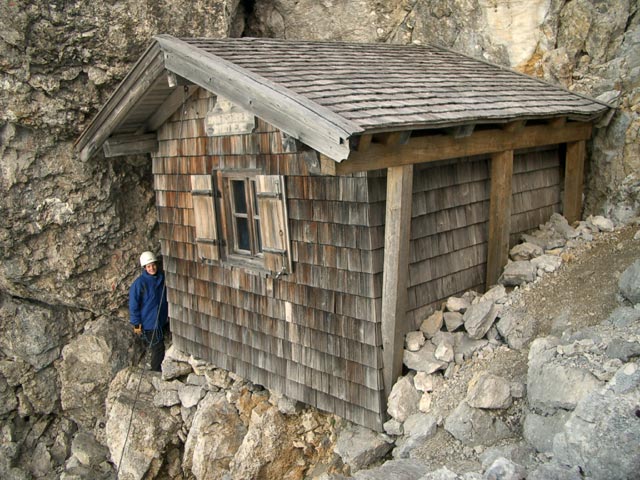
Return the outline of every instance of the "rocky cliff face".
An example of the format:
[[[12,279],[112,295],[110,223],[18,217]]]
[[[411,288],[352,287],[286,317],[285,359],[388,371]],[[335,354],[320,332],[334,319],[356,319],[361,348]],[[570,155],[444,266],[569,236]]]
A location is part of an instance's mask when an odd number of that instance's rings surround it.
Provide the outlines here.
[[[618,220],[627,220],[640,209],[640,115],[640,17],[637,2],[626,0],[537,0],[526,2],[511,0],[439,0],[427,2],[412,0],[342,2],[335,0],[213,0],[146,2],[119,0],[107,2],[11,0],[0,3],[0,282],[0,391],[3,447],[0,453],[0,472],[28,471],[40,477],[58,469],[72,453],[74,431],[98,426],[105,411],[93,411],[105,402],[108,383],[120,369],[136,360],[137,349],[130,341],[114,339],[126,325],[126,293],[137,270],[137,254],[144,249],[158,250],[154,237],[155,213],[149,159],[136,157],[106,161],[99,156],[83,164],[73,152],[73,141],[157,32],[181,36],[272,36],[290,38],[403,43],[434,42],[536,75],[575,91],[616,102],[620,107],[607,126],[597,131],[591,149],[586,204],[588,212],[604,212]]]

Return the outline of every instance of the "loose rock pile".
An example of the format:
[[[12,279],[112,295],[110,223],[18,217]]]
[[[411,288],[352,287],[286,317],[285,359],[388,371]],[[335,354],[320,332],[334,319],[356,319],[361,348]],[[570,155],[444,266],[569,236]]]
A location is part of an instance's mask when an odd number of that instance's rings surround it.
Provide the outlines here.
[[[195,478],[200,480],[266,478],[302,478],[303,473],[316,471],[312,477],[329,468],[340,471],[341,463],[330,452],[335,442],[338,419],[299,404],[248,382],[234,375],[171,348],[164,361],[162,375],[131,368],[120,371],[109,388],[103,443],[109,447],[111,461],[119,467],[121,478],[140,479],[165,475],[171,478]]]
[[[305,478],[321,480],[364,479],[432,479],[436,480],[632,478],[640,468],[638,410],[640,400],[640,259],[620,275],[620,307],[598,326],[536,339],[535,322],[516,306],[519,293],[529,288],[524,277],[512,288],[514,274],[482,295],[472,292],[448,300],[406,337],[404,359],[407,373],[397,381],[387,402],[391,419],[384,425],[385,433],[373,432],[309,408],[170,348],[160,376],[131,366],[141,354],[130,336],[122,335],[122,325],[107,316],[86,324],[81,334],[62,348],[60,340],[79,323],[72,317],[62,317],[56,335],[42,339],[42,349],[22,352],[17,309],[15,338],[4,336],[5,350],[19,351],[28,362],[0,361],[0,415],[13,420],[1,426],[0,471],[4,479],[114,479],[119,465],[119,478],[225,479],[268,478]],[[572,229],[561,216],[556,216],[511,251],[512,263],[536,273],[526,276],[536,282],[573,257],[573,247],[587,244],[596,232],[611,228],[605,218],[591,218]],[[492,370],[490,364],[522,357],[522,364]],[[436,465],[428,456],[439,449],[446,461]],[[50,400],[60,388],[60,405]],[[13,307],[8,298],[0,307],[8,311]],[[529,359],[517,351],[528,346]],[[54,415],[61,408],[66,417]]]
[[[534,332],[532,320],[509,308],[518,289],[508,295],[504,285],[523,287],[560,267],[564,259],[571,259],[571,248],[592,240],[595,232],[613,230],[612,222],[601,217],[591,217],[573,229],[561,215],[555,215],[538,232],[523,236],[524,242],[510,250],[511,259],[499,284],[481,296],[471,291],[451,299],[422,323],[420,330],[406,335],[404,365],[410,370],[394,386],[388,401],[388,412],[392,418],[384,426],[394,459],[376,468],[358,471],[363,465],[351,463],[343,456],[357,479],[447,479],[451,480],[494,479],[635,479],[640,469],[640,361],[640,259],[620,276],[619,286],[621,306],[599,325],[559,337],[551,336],[536,339],[530,344],[527,377],[521,382],[480,371],[467,383],[466,396],[457,399],[453,409],[433,408],[432,394],[455,380],[459,370],[469,363],[503,350],[520,349],[531,342]],[[455,438],[465,456],[483,464],[479,468],[455,472],[445,467],[434,470],[420,460],[420,447],[433,439],[448,434]],[[351,447],[366,450],[365,445]]]

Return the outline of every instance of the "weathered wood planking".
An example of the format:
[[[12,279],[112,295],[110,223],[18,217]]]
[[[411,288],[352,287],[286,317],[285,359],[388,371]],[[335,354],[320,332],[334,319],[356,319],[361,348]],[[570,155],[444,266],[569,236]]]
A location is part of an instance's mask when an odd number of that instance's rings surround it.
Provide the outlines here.
[[[379,191],[385,180],[377,176],[309,177],[306,165],[297,153],[283,146],[281,134],[266,123],[258,121],[259,132],[250,135],[222,137],[213,140],[197,136],[202,132],[198,117],[210,103],[200,95],[194,95],[180,116],[174,115],[160,131],[160,150],[154,155],[153,166],[162,247],[166,258],[167,286],[172,305],[170,310],[176,345],[209,359],[250,379],[312,404],[320,400],[319,408],[332,407],[354,421],[363,421],[368,427],[380,429],[383,411],[380,307],[376,299],[381,293],[384,234],[384,217],[377,216],[378,206],[384,206],[384,194]],[[271,174],[285,173],[291,239],[295,265],[294,274],[274,281],[244,270],[215,263],[199,263],[195,245],[197,220],[193,213],[192,176],[205,175],[222,168],[258,168]]]
[[[416,324],[440,302],[452,295],[460,294],[469,289],[484,290],[486,270],[489,209],[489,161],[486,156],[428,165],[419,165],[414,176],[413,213],[411,229],[411,242],[409,276],[408,316]],[[510,246],[515,243],[521,233],[532,229],[545,222],[553,212],[559,211],[561,183],[559,167],[558,149],[554,147],[517,152],[514,157],[511,196],[512,206],[510,236]]]
[[[495,285],[502,272],[503,267],[507,264],[511,226],[512,198],[512,184],[514,152],[510,150],[493,154],[491,159],[490,202],[487,254],[487,272],[486,283],[487,287]]]

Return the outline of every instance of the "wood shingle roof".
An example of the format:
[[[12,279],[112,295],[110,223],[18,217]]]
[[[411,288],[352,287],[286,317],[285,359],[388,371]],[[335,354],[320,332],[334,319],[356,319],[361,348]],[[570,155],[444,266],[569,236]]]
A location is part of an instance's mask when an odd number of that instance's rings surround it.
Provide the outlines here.
[[[589,120],[602,113],[608,106],[525,75],[439,47],[418,45],[362,44],[327,42],[293,41],[270,39],[242,38],[238,39],[184,39],[189,45],[222,58],[265,78],[282,88],[290,90],[355,123],[366,131],[477,123],[565,116],[577,120]]]
[[[178,107],[181,93],[177,85],[168,86],[164,73],[168,70],[190,83],[227,98],[235,104],[274,125],[286,133],[338,162],[350,157],[350,138],[363,134],[459,126],[562,117],[583,122],[593,120],[608,110],[608,105],[513,71],[439,47],[418,45],[364,44],[245,38],[221,39],[180,39],[167,35],[157,35],[154,41],[75,144],[84,159],[94,154],[109,137],[150,133]]]

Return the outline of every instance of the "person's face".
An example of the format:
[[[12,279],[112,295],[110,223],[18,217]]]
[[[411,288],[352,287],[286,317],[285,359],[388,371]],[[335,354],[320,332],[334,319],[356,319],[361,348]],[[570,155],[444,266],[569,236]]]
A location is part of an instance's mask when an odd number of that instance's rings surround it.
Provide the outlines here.
[[[157,264],[156,262],[152,262],[144,266],[147,273],[151,275],[155,275],[157,272]]]

